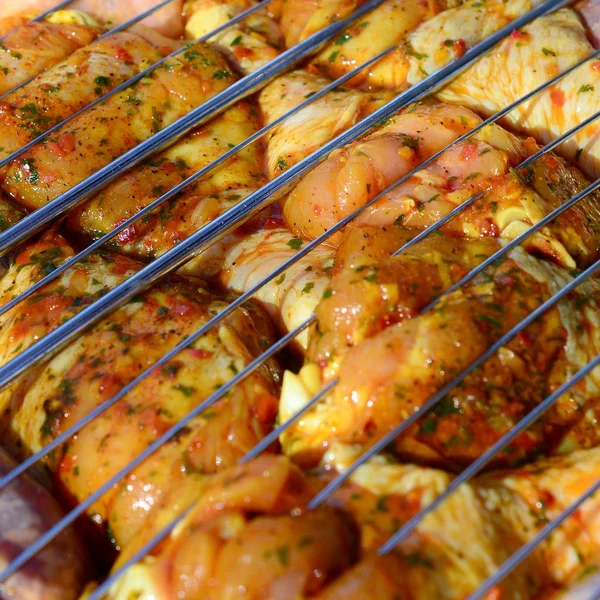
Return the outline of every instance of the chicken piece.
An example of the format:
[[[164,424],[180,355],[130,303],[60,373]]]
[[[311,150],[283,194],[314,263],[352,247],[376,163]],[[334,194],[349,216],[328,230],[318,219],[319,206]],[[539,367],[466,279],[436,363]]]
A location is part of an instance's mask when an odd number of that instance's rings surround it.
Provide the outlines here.
[[[285,38],[285,45],[289,48],[330,24],[331,22],[345,18],[366,1],[364,0],[282,0],[280,22]]]
[[[540,4],[542,0],[487,0],[483,2],[476,0],[468,0],[463,3],[447,2],[448,9],[432,17],[431,9],[422,9],[421,18],[427,19],[402,38],[396,50],[381,60],[369,70],[369,84],[398,90],[414,84],[446,65],[472,47],[523,14]],[[340,49],[331,62],[335,65],[339,56],[341,63],[347,62],[347,68],[353,68],[355,62],[361,62],[376,53],[375,48],[384,49],[385,45],[377,46],[372,42],[373,50],[367,50],[368,54],[358,60],[353,53],[344,60],[345,48]],[[317,65],[328,73],[328,68],[325,64],[333,55],[322,53]]]
[[[549,519],[557,515],[593,483],[600,452],[594,449],[559,460],[543,460],[517,471],[501,471],[484,475],[460,487],[433,513],[424,518],[414,533],[386,558],[373,556],[377,545],[363,546],[370,530],[379,529],[378,545],[404,522],[446,489],[452,478],[442,471],[377,458],[360,467],[343,487],[320,508],[308,513],[302,510],[309,498],[323,485],[323,479],[304,475],[283,458],[265,456],[207,479],[190,513],[153,552],[129,569],[111,588],[106,600],[126,600],[132,597],[185,598],[211,600],[241,597],[252,599],[315,598],[321,600],[343,598],[395,600],[457,600],[467,597],[519,547],[533,538]],[[566,522],[489,596],[533,600],[573,581],[595,564],[600,541],[597,534],[597,498],[586,501],[579,518]],[[157,531],[152,525],[150,532],[143,531],[122,554],[115,568],[121,565]],[[355,455],[339,447],[329,460],[343,468]],[[152,514],[164,526],[161,509]],[[356,553],[359,531],[363,548]]]
[[[71,214],[68,225],[74,232],[93,238],[102,236],[189,176],[214,160],[258,130],[260,125],[256,107],[248,101],[241,101],[221,115],[213,119],[161,153],[153,156],[148,160],[120,177],[103,189],[98,195]],[[164,253],[244,198],[264,183],[261,146],[252,144],[189,187],[177,197],[171,199],[153,213],[139,220],[116,237],[114,246],[131,255],[144,259],[153,258]],[[186,273],[204,277],[216,276],[221,267],[221,253],[212,247],[209,253],[203,253],[185,268]]]
[[[57,64],[78,49],[83,47],[92,42],[103,31],[100,27],[92,25],[70,24],[55,24],[44,22],[28,24],[7,35],[2,41],[0,60],[0,95],[8,91],[44,70]]]
[[[470,364],[505,333],[572,278],[568,271],[534,258],[519,248],[500,264],[475,277],[472,282],[446,297],[425,314],[418,311],[475,265],[500,247],[495,240],[468,241],[451,238],[441,234],[393,259],[352,267],[352,261],[342,273],[342,299],[338,301],[333,287],[328,290],[316,312],[320,319],[311,333],[308,358],[320,366],[325,382],[337,375],[340,380],[329,398],[287,430],[282,441],[287,453],[312,460],[333,440],[361,444],[370,443],[403,421],[411,413]],[[399,439],[394,448],[398,455],[452,467],[472,461],[550,393],[598,352],[596,342],[585,330],[596,325],[598,282],[592,279],[513,339],[444,398],[431,413]],[[598,398],[598,374],[567,394],[537,424],[518,437],[497,461],[511,464],[544,450],[550,451],[559,446],[564,433],[583,417],[585,404]],[[301,402],[291,396],[289,403],[284,392],[280,408],[282,422]],[[596,432],[588,431],[591,446],[599,442]]]
[[[423,519],[413,534],[400,543],[397,553],[409,567],[404,569],[400,596],[381,596],[426,600],[433,598],[458,600],[467,597],[511,555],[572,503],[595,482],[600,450],[595,449],[576,453],[561,459],[541,459],[524,468],[488,473],[460,486],[437,510]],[[556,589],[571,584],[598,567],[597,496],[585,502],[576,514],[543,542],[515,571],[489,594],[489,600],[500,597],[530,599],[552,597]],[[446,472],[409,465],[396,464],[389,456],[372,459],[350,477],[358,489],[381,495],[380,510],[391,510],[398,498],[413,507],[414,512],[427,505],[446,488],[451,479]],[[390,582],[389,570],[384,568],[380,581],[374,578],[381,568],[363,571],[360,563],[331,585],[332,595],[323,598],[334,598],[350,583],[359,588],[368,584],[363,578],[371,573],[374,577],[370,584]],[[357,453],[346,448],[333,448],[328,460],[344,470]]]
[[[439,96],[445,100],[461,103],[485,114],[495,113],[593,52],[584,28],[576,14],[571,9],[564,9],[536,20],[500,44],[494,51],[481,59],[440,92]],[[590,61],[509,113],[505,120],[511,127],[530,134],[545,144],[600,111],[600,61]],[[576,163],[590,176],[596,179],[600,174],[600,146],[598,142],[598,124],[594,122],[582,129],[556,150],[563,156]]]
[[[291,331],[306,321],[313,313],[329,282],[329,276],[334,256],[332,251],[325,247],[318,247],[299,260],[282,274],[265,285],[253,297],[260,301],[283,332]],[[235,292],[242,293],[250,289],[296,253],[305,243],[281,226],[270,229],[264,229],[243,238],[228,251],[220,277],[224,285]],[[295,339],[302,349],[306,348],[308,340],[308,333],[306,329]]]
[[[341,571],[354,562],[356,554],[356,528],[350,519],[340,511],[331,508],[305,513],[298,509],[310,499],[314,485],[284,457],[270,457],[264,456],[244,466],[236,467],[213,477],[191,512],[158,550],[157,555],[146,558],[112,586],[109,599],[123,600],[137,593],[142,597],[172,598],[184,595],[189,599],[220,600],[237,597],[242,593],[247,599],[303,597],[311,596]],[[121,556],[115,568],[142,544],[137,539]],[[147,539],[146,532],[139,532],[143,540]]]
[[[127,2],[116,0],[76,0],[69,8],[87,12],[103,22],[112,24],[125,22],[158,4],[156,0],[134,0]],[[172,38],[179,38],[183,32],[183,21],[182,14],[183,0],[174,0],[142,21],[144,25]],[[24,13],[29,18],[53,8],[57,4],[56,0],[3,0],[0,10],[0,18],[17,18]]]
[[[90,574],[87,554],[76,534],[72,528],[68,528],[51,544],[43,549],[34,560],[29,562],[12,576],[0,584],[0,595],[7,600],[76,600]],[[26,476],[21,476],[0,492],[0,568],[4,569],[20,552],[24,550],[62,517],[62,512],[56,502],[40,484]],[[6,475],[14,465],[8,454],[0,448],[0,476]]]
[[[399,42],[422,22],[432,18],[441,11],[458,5],[458,0],[427,0],[423,2],[415,2],[411,0],[387,0],[367,15],[360,23],[356,23],[337,37],[334,42],[327,45],[312,62],[326,76],[335,79],[352,70],[377,54]],[[389,85],[387,70],[374,67],[362,72],[351,80],[347,85],[384,87]],[[394,81],[399,78],[395,73]]]
[[[271,178],[278,175],[375,110],[392,98],[389,93],[373,94],[342,88],[338,88],[298,112],[273,129],[267,136],[267,157],[268,173]],[[267,121],[272,122],[326,86],[330,81],[304,71],[294,71],[276,79],[259,94],[259,102]]]
[[[109,398],[227,305],[227,301],[173,279],[135,298],[51,358],[14,382],[0,397],[4,441],[23,454],[36,451]],[[245,366],[274,340],[271,324],[253,302],[246,305],[150,375],[123,398],[84,428],[67,444],[47,458],[47,465],[73,503],[85,498]],[[270,360],[189,424],[93,506],[94,521],[105,526],[116,546],[126,543],[164,490],[195,474],[212,472],[224,466],[235,464],[271,427],[277,408],[278,366]],[[2,355],[2,365],[104,293],[134,274],[139,265],[121,255],[95,254],[68,271],[33,296],[1,317]],[[0,282],[1,298],[5,303],[75,253],[58,234],[49,232],[40,240],[26,246],[15,256]]]
[[[455,144],[428,167],[421,170],[364,210],[356,219],[356,224],[383,227],[402,225],[414,230],[421,230],[433,224],[478,192],[485,192],[482,200],[471,206],[445,227],[446,231],[472,238],[491,236],[512,239],[589,184],[578,171],[549,154],[518,175],[512,169],[537,148],[531,139],[524,143],[498,126],[492,125],[483,129],[468,140]],[[417,105],[394,117],[378,131],[340,150],[306,176],[283,202],[283,213],[288,223],[298,235],[314,238],[357,210],[395,181],[479,122],[475,115],[456,105]],[[598,258],[600,235],[600,196],[592,195],[529,239],[527,248],[569,268],[588,264]],[[337,246],[342,234],[334,234],[327,242]]]
[[[254,13],[239,23],[210,38],[210,42],[221,50],[241,73],[247,74],[262,67],[278,55],[278,50],[283,47],[282,35],[277,24],[267,10],[267,8]],[[219,0],[196,0],[186,3],[184,14],[186,18],[186,35],[191,38],[198,38],[208,34],[229,21],[233,17],[257,4],[255,0],[234,0],[226,2]]]
[[[2,170],[2,185],[20,204],[30,209],[40,208],[125,152],[151,136],[226,88],[234,78],[224,59],[207,45],[198,43],[191,46],[181,55],[169,59],[148,77],[87,111],[60,129],[52,139],[56,145],[38,143]],[[101,94],[106,76],[100,79],[96,86]]]
[[[100,95],[116,87],[161,58],[164,54],[152,42],[140,35],[128,32],[119,32],[76,51],[65,60],[37,77],[17,92],[7,96],[1,104],[0,123],[0,134],[2,138],[1,157],[5,158],[55,125],[86,106]],[[73,150],[74,136],[66,133],[53,135],[47,141],[49,149],[59,156],[64,155]]]

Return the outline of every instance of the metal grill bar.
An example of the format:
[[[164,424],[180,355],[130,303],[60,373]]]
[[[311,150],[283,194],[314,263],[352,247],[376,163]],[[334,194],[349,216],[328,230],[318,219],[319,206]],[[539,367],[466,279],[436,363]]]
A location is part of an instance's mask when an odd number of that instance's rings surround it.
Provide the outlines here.
[[[108,36],[119,32],[127,28],[148,17],[155,12],[173,1],[174,0],[163,0],[159,4],[134,17],[123,23],[118,25],[99,36],[96,41],[100,40]],[[17,91],[35,79],[40,73],[37,74],[11,89],[1,94],[0,95],[0,100]],[[44,136],[40,136],[35,140],[39,140]],[[98,99],[102,99],[105,97],[103,96]],[[65,124],[64,120],[61,124]],[[24,148],[20,150],[24,152]]]
[[[29,20],[26,24],[28,24],[40,21],[44,19],[52,13],[62,9],[71,4],[75,0],[64,0],[52,8],[45,11],[33,18]],[[21,25],[6,33],[0,36],[0,43],[9,35],[20,29],[24,25]]]
[[[59,123],[47,130],[6,157],[0,160],[0,168],[4,167],[23,153],[39,143],[44,139],[84,113],[118,93],[125,90],[153,72],[169,59],[177,56],[186,50],[186,46],[182,46],[148,67],[104,94],[96,98],[90,103],[77,111]],[[218,34],[249,16],[260,9],[269,4],[273,0],[263,0],[260,3],[240,13],[225,23],[208,33],[197,39],[196,42],[205,42],[213,36]],[[166,4],[174,0],[165,0],[160,4]],[[104,35],[112,34],[113,30]],[[5,232],[9,234],[12,228]],[[121,29],[126,28],[124,23]]]
[[[220,113],[236,102],[259,89],[282,72],[292,68],[296,63],[317,51],[319,47],[354,21],[383,2],[383,0],[369,0],[347,18],[334,22],[278,56],[262,68],[246,76],[140,144],[125,153],[92,175],[46,205],[27,216],[0,235],[0,254],[4,253],[16,244],[29,237],[53,220],[79,204],[127,170],[157,151],[171,144],[194,128]]]
[[[535,18],[553,11],[567,4],[570,0],[551,0],[515,20],[469,50],[453,64],[446,66],[406,91],[362,121],[341,134],[245,199],[219,217],[141,270],[127,281],[117,287],[0,368],[0,389],[4,388],[15,378],[30,366],[53,352],[118,306],[188,260],[225,235],[232,229],[247,220],[275,200],[271,196],[287,187],[297,178],[325,157],[333,150],[353,140],[367,131],[376,123],[386,118],[404,106],[434,91],[450,79],[456,76],[513,30],[527,24]],[[93,176],[70,191],[85,196],[85,191],[94,185],[89,183],[97,180],[97,176]],[[115,176],[110,165],[96,175],[106,172],[110,182]],[[169,135],[182,129],[178,122],[170,126]],[[68,192],[52,203],[67,204],[64,199]],[[167,128],[154,137],[159,137],[166,132]],[[35,218],[41,210],[30,216]],[[188,119],[197,109],[183,119]],[[22,221],[9,231],[21,225]]]

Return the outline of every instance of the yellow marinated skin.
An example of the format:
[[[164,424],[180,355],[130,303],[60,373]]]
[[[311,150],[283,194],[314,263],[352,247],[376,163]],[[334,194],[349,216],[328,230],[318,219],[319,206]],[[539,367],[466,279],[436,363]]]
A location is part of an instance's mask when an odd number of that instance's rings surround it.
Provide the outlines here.
[[[486,55],[441,91],[439,95],[445,100],[463,104],[487,115],[494,113],[518,99],[575,63],[590,55],[594,50],[577,14],[572,9],[563,9],[550,15],[539,18],[502,42],[492,54]],[[596,113],[600,108],[600,61],[589,61],[549,88],[536,95],[534,99],[521,104],[504,119],[515,129],[533,136],[543,144],[551,141]],[[600,174],[600,147],[598,143],[598,123],[595,121],[577,132],[556,149],[559,154],[578,166],[589,176],[595,178]]]
[[[37,144],[2,170],[2,185],[20,204],[30,209],[41,207],[100,169],[125,152],[151,136],[229,86],[234,78],[226,62],[206,44],[194,44],[176,57],[169,59],[140,82],[87,111],[59,130],[47,144]],[[61,140],[69,139],[67,150],[61,144]],[[96,86],[102,88],[106,80],[100,79]]]
[[[335,20],[340,20],[347,16],[366,0],[283,0],[281,4],[281,11],[280,24],[284,35],[286,47],[289,48],[330,24]]]
[[[71,24],[55,24],[44,22],[25,24],[4,38],[0,46],[0,95],[8,91],[44,70],[53,66],[66,58],[76,50],[89,44],[97,38],[103,31],[100,27],[93,25]]]
[[[518,17],[540,4],[541,0],[490,0],[483,2],[476,0],[469,0],[452,8],[450,7],[420,24],[412,31],[403,37],[395,50],[371,68],[369,81],[372,86],[401,90],[408,85],[413,85],[464,54],[466,50],[472,47]]]
[[[399,42],[422,22],[431,18],[440,12],[458,4],[457,0],[428,0],[424,2],[417,2],[410,0],[391,0],[383,3],[338,36],[320,52],[312,62],[323,74],[332,79],[336,79],[360,65],[379,53]],[[385,80],[375,76],[377,65],[366,69],[349,81],[347,85],[367,87],[371,86],[390,87]],[[394,80],[399,79],[397,74]]]
[[[195,287],[171,280],[134,299],[72,343],[47,362],[39,365],[4,391],[1,397],[3,440],[23,455],[36,451],[110,397],[228,304]],[[71,442],[49,457],[47,464],[70,501],[80,502],[207,397],[245,367],[264,347],[273,343],[272,326],[251,302],[152,374],[142,384],[83,429]],[[269,431],[275,417],[278,374],[276,362],[270,361],[195,419],[93,506],[94,520],[106,526],[115,545],[126,544],[163,492],[196,473],[211,473],[227,465],[233,465]],[[1,324],[3,364],[108,290],[123,281],[140,267],[123,256],[97,253],[3,316]],[[38,242],[30,244],[18,254],[0,283],[6,301],[74,253],[57,234],[48,234]]]
[[[229,61],[242,73],[247,74],[260,68],[276,57],[283,46],[283,37],[278,25],[268,11],[269,7],[255,12],[241,22],[211,37],[209,41],[228,57]],[[255,0],[232,0],[225,2],[218,0],[194,0],[185,4],[184,15],[186,22],[186,36],[193,39],[209,34],[226,23],[233,17],[255,5]]]
[[[0,133],[2,140],[0,151],[3,158],[9,155],[47,130],[86,106],[101,95],[116,87],[160,59],[163,55],[160,49],[140,35],[128,32],[119,32],[77,50],[62,62],[47,70],[17,92],[3,99],[0,117]],[[73,136],[65,132],[64,136],[54,135],[48,140],[49,148],[60,154],[65,154],[72,148]]]
[[[94,198],[71,214],[68,227],[78,234],[96,238],[108,232],[180,182],[216,159],[259,129],[259,117],[255,108],[251,103],[244,101],[237,104],[164,151],[131,170],[106,187]],[[112,245],[129,254],[142,258],[152,258],[162,254],[189,236],[264,183],[261,146],[253,143],[235,155],[149,215],[139,220],[116,237]],[[205,275],[205,271],[195,273]]]
[[[284,334],[303,324],[313,313],[330,281],[330,273],[333,265],[334,251],[324,246],[319,246],[297,261],[282,274],[272,279],[256,293],[255,298],[260,300]],[[251,289],[287,260],[291,259],[306,244],[303,240],[294,236],[290,231],[282,227],[261,230],[243,237],[227,250],[220,276],[221,282],[229,289],[237,293],[242,293]],[[308,331],[304,330],[295,338],[295,342],[304,350],[308,341]]]
[[[379,107],[393,97],[387,93],[371,94],[360,91],[341,88],[329,93],[287,119],[267,134],[267,159],[268,173],[271,178],[275,177]],[[304,71],[294,71],[276,79],[261,91],[258,99],[267,122],[272,122],[329,84],[329,80]]]

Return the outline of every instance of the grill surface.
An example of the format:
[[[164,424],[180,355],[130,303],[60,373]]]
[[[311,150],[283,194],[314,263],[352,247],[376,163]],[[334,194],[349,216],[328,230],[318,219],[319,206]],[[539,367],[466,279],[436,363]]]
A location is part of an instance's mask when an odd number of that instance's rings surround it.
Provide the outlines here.
[[[461,57],[409,89],[268,183],[199,231],[142,269],[0,368],[0,390],[5,388],[34,363],[46,359],[97,321],[210,246],[276,200],[290,188],[291,184],[335,150],[360,136],[401,108],[436,91],[515,30],[540,16],[569,4],[568,0],[548,0],[469,50]],[[287,51],[256,72],[245,77],[0,235],[0,252],[6,252],[70,209],[79,204],[128,169],[263,86],[317,50],[351,23],[381,3],[382,0],[373,0],[365,4],[351,16],[329,26]],[[473,135],[590,60],[600,56],[600,49],[469,131],[419,165],[366,204],[307,245],[118,392],[1,479],[0,490],[121,399],[157,368],[204,335],[249,299],[265,285],[309,253],[375,202],[421,169],[438,159],[449,148]],[[316,319],[314,315],[282,338],[161,436],[133,461],[93,493],[12,562],[0,575],[1,583],[33,557],[79,516],[84,514],[105,492],[179,432],[193,419],[226,394],[243,379],[296,338]],[[392,46],[306,100],[164,194],[132,217],[90,245],[0,309],[1,316],[101,246],[244,148],[262,137],[285,119],[320,98],[391,52]],[[421,408],[367,450],[352,466],[335,478],[312,500],[308,508],[318,507],[364,462],[381,451],[440,401],[468,375],[536,319],[600,269],[600,260],[594,263],[504,335],[464,371],[433,396]],[[550,408],[562,394],[583,379],[600,364],[600,354],[548,397],[452,481],[446,491],[407,522],[378,550],[383,555],[393,550],[430,512],[433,511],[462,484],[477,474],[520,433]],[[544,527],[533,540],[513,555],[468,600],[479,600],[513,570],[546,538],[600,487],[600,480],[590,488],[575,503]],[[459,288],[521,243],[532,234],[600,187],[599,179],[534,225],[527,232],[507,243],[423,309],[429,310],[443,297]],[[179,515],[91,594],[90,599],[98,600],[124,571],[148,553],[184,519],[189,510]],[[244,462],[259,455],[290,425],[308,411],[338,384],[334,379],[315,395],[305,407],[286,422],[281,424],[241,460]],[[393,253],[397,255],[446,224],[483,195],[479,192]],[[598,112],[527,159],[518,168],[527,166],[600,116]],[[164,59],[102,96],[64,121],[68,122],[89,108],[141,79],[164,61]],[[270,3],[265,0],[199,40],[204,41]],[[0,167],[57,129],[63,121],[1,162]],[[121,30],[140,20],[172,0],[165,0],[135,19],[115,28],[106,34]],[[600,598],[600,592],[591,592],[588,597]],[[54,10],[67,6],[70,2],[61,2]]]

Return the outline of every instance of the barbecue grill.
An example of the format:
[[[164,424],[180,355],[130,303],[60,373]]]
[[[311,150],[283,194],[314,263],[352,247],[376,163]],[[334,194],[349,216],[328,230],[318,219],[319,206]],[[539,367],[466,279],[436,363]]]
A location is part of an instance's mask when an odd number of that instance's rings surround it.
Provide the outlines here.
[[[217,218],[98,299],[4,365],[0,367],[0,389],[4,389],[20,375],[40,361],[44,361],[99,320],[227,235],[283,196],[300,177],[339,148],[361,136],[402,108],[436,92],[513,32],[537,18],[570,4],[568,0],[547,0],[467,51],[459,58],[417,83],[251,194]],[[370,0],[349,16],[333,23],[283,53],[262,68],[246,76],[95,173],[0,234],[0,252],[4,254],[88,198],[129,169],[259,89],[317,51],[347,27],[384,1]],[[316,239],[306,244],[291,258],[238,298],[110,398],[0,479],[0,491],[125,396],[146,377],[216,326],[269,282],[279,277],[291,266],[348,224],[370,205],[442,155],[451,146],[465,140],[591,60],[600,57],[600,49],[484,121],[435,154]],[[236,385],[290,343],[316,319],[314,315],[270,347],[151,444],[143,453],[78,505],[9,564],[0,575],[0,583],[10,577],[93,505],[95,501],[158,449],[184,429],[189,422],[227,394]],[[93,242],[1,308],[0,316],[35,294],[38,290],[189,186],[290,117],[391,53],[392,46],[335,81],[259,131],[168,191],[110,232]],[[404,421],[370,447],[349,468],[332,479],[312,500],[308,508],[317,508],[359,468],[420,419],[460,382],[546,311],[600,270],[600,260],[579,273],[575,278],[501,338]],[[558,398],[600,365],[600,354],[556,390],[453,480],[447,490],[398,529],[378,551],[382,555],[390,552],[461,485],[473,477],[556,402]],[[522,547],[476,590],[468,600],[479,600],[512,572],[531,552],[600,488],[600,476],[597,482],[559,516],[546,524],[531,542]],[[425,312],[446,295],[458,289],[540,229],[600,187],[600,178],[501,248],[428,305]],[[91,593],[90,600],[99,600],[119,576],[159,544],[185,517],[190,509],[179,515]],[[338,383],[337,378],[326,385],[296,414],[278,426],[241,460],[254,459],[278,439],[279,435],[326,396]],[[395,251],[397,256],[446,224],[484,195],[481,191]],[[526,166],[566,141],[600,115],[596,113],[525,160],[519,167]],[[123,83],[65,120],[70,120],[137,81],[164,62],[165,58]],[[600,598],[600,579],[592,577],[568,592],[571,598]],[[264,0],[199,40],[203,42],[268,5],[271,0]],[[64,120],[0,162],[0,168],[64,124]],[[105,34],[124,29],[172,1],[165,0],[149,11]],[[61,2],[52,11],[68,6],[71,2]],[[51,10],[35,19],[43,19]]]

